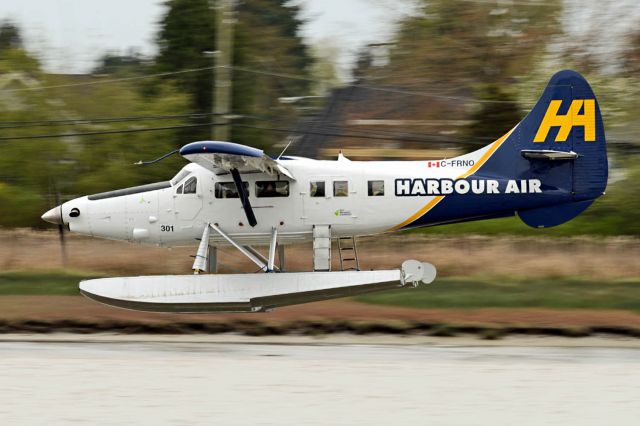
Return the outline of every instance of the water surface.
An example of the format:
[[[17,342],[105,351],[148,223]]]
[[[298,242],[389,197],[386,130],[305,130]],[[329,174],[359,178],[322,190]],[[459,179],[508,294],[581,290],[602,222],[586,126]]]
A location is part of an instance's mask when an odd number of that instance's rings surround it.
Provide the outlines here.
[[[354,424],[387,425],[427,424],[442,425],[485,425],[506,424],[529,425],[638,425],[640,421],[640,348],[512,347],[440,346],[405,344],[273,344],[202,342],[188,342],[164,337],[162,341],[0,341],[0,423],[4,425],[25,424],[67,425],[80,424],[109,425],[203,425],[270,424],[341,425]]]

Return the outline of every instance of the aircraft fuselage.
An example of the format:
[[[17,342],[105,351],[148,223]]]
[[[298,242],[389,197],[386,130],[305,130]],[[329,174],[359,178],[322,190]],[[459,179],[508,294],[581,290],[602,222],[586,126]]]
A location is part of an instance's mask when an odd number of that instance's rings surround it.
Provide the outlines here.
[[[300,159],[281,160],[295,177],[295,181],[282,175],[279,180],[259,172],[241,173],[258,224],[253,227],[249,225],[229,173],[216,174],[196,164],[189,164],[171,181],[133,189],[121,190],[79,198],[62,204],[63,221],[68,224],[71,231],[92,236],[166,246],[191,245],[201,234],[205,223],[214,223],[239,242],[247,244],[267,244],[273,227],[277,227],[280,243],[287,244],[311,240],[313,225],[331,225],[332,236],[351,235],[368,235],[408,227],[460,221],[489,216],[511,216],[521,204],[557,202],[558,192],[554,187],[545,195],[538,178],[508,179],[497,176],[466,178],[480,164],[483,153],[478,151],[451,161],[416,161],[376,161],[370,162],[350,161],[343,157],[335,161]],[[464,207],[432,222],[413,223],[445,197],[457,197],[466,202]],[[213,244],[224,244],[224,239],[212,235]],[[74,218],[71,212],[74,208],[77,214]]]

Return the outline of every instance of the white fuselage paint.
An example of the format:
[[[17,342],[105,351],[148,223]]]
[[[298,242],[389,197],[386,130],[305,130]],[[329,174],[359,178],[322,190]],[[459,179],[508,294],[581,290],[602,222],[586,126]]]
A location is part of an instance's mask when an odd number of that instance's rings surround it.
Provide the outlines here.
[[[296,181],[281,177],[289,182],[289,197],[256,198],[256,182],[277,180],[262,173],[250,172],[242,173],[242,180],[248,183],[250,201],[257,219],[256,227],[249,226],[239,198],[215,198],[216,182],[233,182],[230,174],[217,175],[196,164],[188,164],[176,177],[181,176],[169,188],[92,201],[85,196],[63,204],[63,215],[68,223],[71,231],[104,238],[167,246],[192,245],[201,236],[206,223],[213,223],[242,244],[267,244],[273,227],[277,227],[279,243],[287,244],[311,240],[313,225],[331,225],[332,236],[349,235],[370,235],[390,230],[425,207],[434,197],[451,194],[500,194],[497,181],[490,180],[462,179],[492,145],[452,160],[439,162],[439,168],[429,167],[428,161],[376,161],[370,162],[350,161],[342,157],[336,161],[302,159],[280,160],[293,175]],[[507,184],[508,193],[540,193],[540,181],[514,181]],[[196,194],[178,194],[177,189],[193,176],[197,178]],[[311,197],[311,182],[325,181],[325,196]],[[384,195],[369,195],[369,181],[384,181]],[[346,196],[334,196],[334,182],[346,182],[348,187]],[[221,237],[212,232],[211,238],[213,244],[225,244]],[[80,210],[79,217],[68,217],[72,207]],[[381,188],[377,182],[375,193]]]

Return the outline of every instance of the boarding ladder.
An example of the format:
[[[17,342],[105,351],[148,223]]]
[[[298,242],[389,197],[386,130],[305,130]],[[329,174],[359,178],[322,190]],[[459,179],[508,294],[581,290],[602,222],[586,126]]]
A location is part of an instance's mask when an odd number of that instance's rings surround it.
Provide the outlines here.
[[[354,236],[347,236],[345,237],[338,237],[337,240],[341,270],[344,271],[351,270],[360,271],[359,259],[358,258],[356,240]]]

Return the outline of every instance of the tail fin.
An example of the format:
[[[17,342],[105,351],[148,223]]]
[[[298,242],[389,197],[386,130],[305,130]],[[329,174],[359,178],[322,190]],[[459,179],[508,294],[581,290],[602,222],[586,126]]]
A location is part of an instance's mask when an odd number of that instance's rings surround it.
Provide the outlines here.
[[[583,211],[598,197],[603,194],[607,183],[608,169],[605,134],[600,109],[591,87],[581,75],[575,71],[565,70],[557,73],[552,77],[539,100],[528,115],[502,141],[502,146],[480,172],[502,176],[515,177],[519,179],[539,178],[543,187],[553,192],[564,193],[566,202],[558,205],[520,210],[517,215],[527,224],[534,227],[554,226],[568,221]]]

